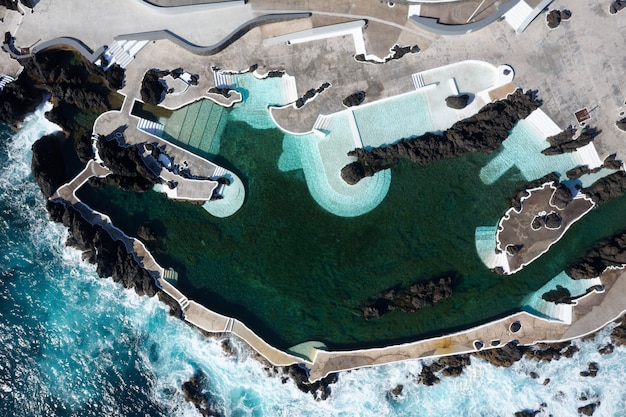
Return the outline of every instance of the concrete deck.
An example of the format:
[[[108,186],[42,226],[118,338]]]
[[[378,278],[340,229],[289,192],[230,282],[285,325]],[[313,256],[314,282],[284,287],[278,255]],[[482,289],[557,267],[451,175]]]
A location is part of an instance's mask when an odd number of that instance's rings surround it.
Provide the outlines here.
[[[513,274],[532,262],[548,251],[551,246],[562,238],[571,225],[581,218],[595,206],[592,200],[586,197],[581,193],[564,208],[562,209],[552,203],[552,198],[557,188],[551,183],[547,183],[535,189],[527,190],[528,195],[521,199],[522,207],[520,211],[512,207],[504,214],[498,225],[498,230],[496,235],[497,245],[496,249],[507,253],[508,265],[504,266],[504,270],[509,274]],[[534,218],[543,214],[557,213],[561,217],[562,223],[558,229],[550,229],[544,226],[536,230],[531,226]],[[511,252],[509,247],[518,247],[519,251]]]

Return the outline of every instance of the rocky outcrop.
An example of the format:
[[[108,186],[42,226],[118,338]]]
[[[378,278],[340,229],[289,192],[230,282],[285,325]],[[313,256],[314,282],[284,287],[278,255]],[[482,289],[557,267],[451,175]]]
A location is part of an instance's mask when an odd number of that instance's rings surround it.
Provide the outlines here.
[[[305,368],[296,364],[282,368],[282,383],[287,383],[290,379],[294,381],[299,390],[305,393],[311,393],[316,400],[325,400],[331,395],[331,385],[338,381],[338,374],[332,373],[316,382],[311,383],[308,378],[308,374]]]
[[[515,195],[511,198],[510,205],[518,211],[520,211],[522,207],[521,198],[529,196],[528,189],[531,189],[539,187],[546,183],[551,182],[557,184],[559,183],[559,177],[556,173],[552,172],[538,179],[526,183],[523,187],[516,191]]]
[[[43,194],[46,199],[53,195],[58,188],[69,180],[66,174],[63,161],[62,148],[62,142],[67,139],[63,132],[57,133],[45,136],[36,141],[32,146],[32,150],[33,156],[31,162],[31,170],[36,181]]]
[[[566,269],[566,273],[573,279],[586,279],[598,277],[607,267],[619,267],[626,264],[626,233],[620,233],[609,240],[601,244],[596,248],[589,251],[583,258],[579,260],[573,265]]]
[[[139,153],[142,145],[122,145],[115,139],[111,137],[106,138],[102,137],[97,141],[98,152],[104,163],[113,173],[102,179],[94,179],[90,180],[91,184],[96,186],[104,184],[114,185],[124,190],[141,192],[151,189],[160,180],[145,164]]]
[[[568,140],[565,138],[574,130],[570,127],[569,129],[563,132],[565,135],[558,134],[547,139],[553,145],[541,151],[543,155],[556,155],[571,152],[573,152],[579,148],[586,145],[592,141],[599,135],[600,131],[590,128],[584,129],[575,140],[571,135]]]
[[[526,117],[539,106],[539,102],[535,99],[531,93],[524,93],[518,89],[505,99],[488,104],[481,109],[476,115],[456,123],[442,134],[428,133],[416,138],[404,139],[395,144],[370,150],[359,148],[349,152],[348,155],[358,157],[356,161],[344,167],[341,172],[342,177],[348,184],[354,184],[364,177],[373,175],[379,171],[393,167],[402,159],[407,159],[418,164],[426,164],[443,159],[450,158],[469,152],[493,152],[508,136],[510,131],[519,120]]]
[[[555,343],[541,343],[531,346],[524,346],[511,342],[500,348],[484,350],[472,353],[471,356],[477,357],[487,361],[493,365],[499,367],[509,367],[524,357],[538,361],[548,362],[554,360],[559,360],[561,357],[570,358],[580,349],[569,342]]]
[[[420,48],[416,45],[403,47],[397,44],[391,48],[391,54],[387,56],[382,60],[367,59],[364,54],[358,54],[354,57],[356,61],[362,62],[366,62],[374,64],[383,64],[388,62],[394,60],[400,59],[409,53],[416,53],[420,52]]]
[[[580,376],[587,377],[595,377],[599,371],[599,367],[597,363],[595,362],[590,362],[586,370],[580,372]]]
[[[564,210],[574,198],[572,192],[567,185],[561,183],[554,192],[549,203],[553,204],[561,210]],[[547,227],[556,228],[557,226],[556,224],[550,224],[550,225],[546,222]],[[558,219],[552,218],[553,221]],[[560,220],[558,225],[560,228]]]
[[[596,181],[591,186],[580,189],[582,192],[589,197],[598,205],[603,204],[623,195],[626,191],[626,172],[622,171],[617,171]]]
[[[374,301],[367,304],[363,307],[361,313],[366,320],[375,317],[381,317],[390,311],[397,310],[409,313],[413,313],[422,308],[433,305],[446,298],[452,295],[453,283],[452,278],[446,277],[435,280],[431,280],[425,283],[416,283],[405,289],[391,289],[387,291],[380,297]]]
[[[306,104],[306,102],[312,99],[317,95],[321,93],[330,87],[330,83],[326,82],[324,82],[321,86],[316,89],[312,89],[308,90],[305,94],[296,100],[295,103],[296,108],[300,108]]]
[[[360,105],[365,99],[366,95],[367,94],[363,91],[359,91],[359,92],[354,93],[345,98],[342,102],[346,107],[351,107]]]
[[[208,91],[208,93],[217,94],[221,95],[225,98],[230,98],[231,94],[230,93],[231,89],[226,87],[211,87]]]
[[[551,302],[558,304],[572,304],[574,299],[571,295],[570,291],[566,288],[560,285],[557,285],[556,289],[551,290],[543,294],[542,294],[541,298],[546,301]]]
[[[142,81],[140,93],[143,101],[146,103],[153,105],[157,105],[163,101],[167,92],[167,87],[162,78],[170,74],[170,71],[164,70],[151,69],[146,72]]]
[[[138,264],[134,254],[126,252],[126,247],[122,242],[113,240],[108,233],[102,227],[91,224],[82,217],[78,210],[71,206],[66,206],[59,202],[47,202],[47,208],[52,220],[64,224],[69,232],[67,244],[83,251],[85,259],[96,264],[96,271],[100,277],[111,277],[115,282],[119,282],[126,288],[133,288],[138,294],[152,296],[156,294],[158,290],[154,278]]]
[[[204,387],[206,384],[206,376],[202,371],[198,370],[189,380],[183,383],[181,388],[185,398],[185,400],[192,403],[200,414],[201,415],[206,417],[221,416],[222,414],[209,402],[209,398]]]
[[[615,14],[625,8],[626,8],[626,1],[621,0],[617,0],[613,2],[612,2],[609,8],[610,15],[611,14]]]
[[[424,385],[431,386],[440,383],[440,376],[460,376],[463,372],[464,368],[471,364],[470,355],[453,355],[439,358],[435,361],[429,364],[424,363],[420,372],[415,381]]]
[[[568,10],[551,10],[546,16],[546,23],[550,29],[554,29],[558,27],[563,20],[568,20],[571,16],[571,12]]]
[[[601,402],[597,401],[598,402],[591,403],[578,408],[577,410],[580,416],[581,415],[592,416],[595,412],[598,406],[600,406]]]
[[[471,97],[467,94],[462,94],[460,95],[455,95],[447,97],[446,97],[445,101],[447,106],[453,109],[461,109],[465,108],[468,104]]]

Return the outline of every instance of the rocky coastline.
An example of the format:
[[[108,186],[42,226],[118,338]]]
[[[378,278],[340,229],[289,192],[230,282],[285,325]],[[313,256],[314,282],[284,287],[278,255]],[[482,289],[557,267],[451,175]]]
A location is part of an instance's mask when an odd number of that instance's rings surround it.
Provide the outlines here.
[[[348,153],[348,155],[357,157],[357,161],[348,164],[341,171],[342,178],[349,184],[355,184],[365,177],[371,176],[380,171],[395,166],[400,160],[405,159],[418,164],[426,164],[440,160],[459,156],[468,152],[493,152],[508,136],[510,131],[519,120],[525,118],[540,105],[540,101],[530,92],[524,92],[520,88],[506,98],[486,105],[475,115],[456,123],[441,134],[427,133],[418,137],[403,139],[394,144],[369,150],[358,148]]]

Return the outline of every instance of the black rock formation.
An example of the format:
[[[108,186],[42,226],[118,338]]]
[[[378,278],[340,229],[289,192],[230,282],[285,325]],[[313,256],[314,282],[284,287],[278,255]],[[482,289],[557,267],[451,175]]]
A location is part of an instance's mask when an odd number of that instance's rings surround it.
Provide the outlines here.
[[[626,1],[621,0],[617,0],[612,3],[611,4],[609,10],[610,14],[615,14],[619,11],[625,8],[626,8]]]
[[[621,160],[616,159],[616,154],[612,154],[608,156],[607,156],[603,162],[602,167],[605,168],[614,170],[618,170],[622,168],[622,164],[623,164]]]
[[[581,259],[577,260],[575,264],[566,269],[566,273],[573,279],[585,279],[598,277],[607,267],[619,267],[626,264],[626,231],[614,236],[609,240],[602,243],[597,247],[591,250]]]
[[[299,390],[305,393],[311,393],[316,400],[325,400],[331,395],[331,385],[338,381],[338,373],[332,373],[318,381],[311,383],[308,378],[308,373],[306,369],[296,364],[282,368],[283,375],[282,382],[285,383],[290,379],[294,381]]]
[[[416,53],[420,52],[420,48],[416,45],[403,47],[397,44],[391,48],[391,54],[384,58],[382,61],[370,59],[366,59],[364,54],[358,54],[354,57],[356,61],[362,62],[366,62],[376,64],[383,64],[388,62],[394,60],[400,59],[409,53]]]
[[[591,186],[580,189],[582,192],[593,200],[596,204],[601,205],[623,195],[626,190],[626,172],[622,171],[617,171],[596,181]]]
[[[582,371],[580,372],[580,376],[587,377],[595,377],[599,371],[599,367],[597,363],[595,362],[590,362],[588,365],[587,370]]]
[[[219,94],[226,98],[230,98],[231,94],[230,93],[231,89],[226,87],[211,87],[208,91],[209,93],[218,94]]]
[[[597,408],[601,403],[600,401],[596,401],[598,402],[588,404],[584,406],[578,408],[577,410],[579,414],[583,414],[587,416],[592,416],[595,412]]]
[[[67,49],[49,49],[38,53],[34,56],[20,61],[24,68],[17,80],[7,85],[0,94],[0,121],[14,126],[18,124],[26,114],[33,111],[41,102],[44,95],[50,95],[55,107],[47,115],[48,119],[62,126],[69,136],[75,138],[83,136],[90,137],[92,126],[84,121],[112,108],[111,93],[123,83],[124,70],[114,68],[113,72],[107,73],[75,51]],[[89,115],[89,117],[76,117],[81,112]]]
[[[500,348],[482,350],[478,352],[474,352],[469,355],[480,358],[489,362],[493,365],[499,367],[509,367],[524,357],[538,361],[548,362],[554,360],[558,360],[562,357],[570,358],[580,349],[569,342],[553,343],[541,343],[531,346],[524,346],[511,342]]]
[[[115,282],[119,282],[126,288],[134,288],[138,294],[152,296],[156,294],[158,290],[153,277],[139,265],[134,255],[127,252],[126,247],[122,242],[113,240],[108,233],[102,227],[91,224],[85,220],[77,209],[71,206],[66,206],[62,203],[48,201],[47,206],[52,221],[63,223],[69,230],[67,244],[85,252],[86,258],[97,266],[96,271],[100,277],[111,277]]]
[[[447,97],[445,100],[447,106],[454,109],[462,109],[466,107],[469,102],[470,96],[467,94],[462,94],[460,95],[455,95]]]
[[[343,104],[347,107],[351,107],[360,105],[365,99],[366,95],[367,94],[363,91],[359,91],[350,95],[343,100]]]
[[[391,289],[387,291],[374,301],[366,304],[362,309],[361,313],[366,320],[375,317],[381,317],[388,312],[394,310],[398,310],[409,313],[413,313],[422,308],[433,305],[446,298],[452,295],[453,283],[451,277],[445,277],[437,280],[433,280],[423,283],[416,283],[405,289]]]
[[[565,209],[569,203],[573,200],[573,196],[571,191],[566,185],[561,183],[554,192],[551,198],[551,203],[558,207],[561,210]],[[547,226],[554,228],[552,224]],[[561,222],[559,221],[559,227]]]
[[[564,153],[572,152],[581,147],[586,145],[592,141],[595,137],[599,135],[600,131],[592,128],[586,128],[581,133],[577,139],[576,139],[562,140],[564,136],[556,135],[550,138],[553,145],[541,151],[546,155],[556,155]],[[569,134],[568,130],[561,133]]]
[[[571,11],[567,10],[559,11],[561,10],[551,10],[546,16],[546,21],[549,28],[554,29],[559,26],[562,20],[568,20],[571,16]]]
[[[165,82],[161,79],[171,73],[169,70],[164,70],[151,69],[146,72],[142,81],[140,93],[143,101],[146,103],[153,105],[157,105],[163,101],[167,92],[167,88]]]
[[[471,364],[470,356],[465,354],[463,355],[455,355],[443,357],[440,358],[430,364],[423,364],[420,374],[417,376],[416,381],[424,385],[431,386],[440,382],[440,376],[460,376],[463,372],[464,368]]]
[[[186,401],[191,402],[202,416],[209,417],[217,417],[221,415],[212,405],[209,401],[209,397],[205,391],[206,377],[202,371],[197,371],[190,379],[182,384],[182,390]]]
[[[526,117],[538,107],[539,103],[531,93],[524,93],[519,89],[505,99],[488,104],[481,109],[476,115],[456,123],[442,134],[427,133],[417,138],[403,139],[397,143],[384,147],[367,150],[360,148],[350,151],[348,155],[358,157],[356,161],[344,167],[341,172],[342,177],[348,184],[355,184],[365,176],[371,176],[381,170],[393,167],[401,159],[406,159],[419,164],[424,164],[461,155],[467,152],[493,152],[508,136],[510,131],[519,120]]]
[[[570,292],[567,288],[560,286],[562,285],[557,285],[556,289],[548,291],[541,296],[542,299],[546,301],[553,302],[557,304],[573,304],[573,298]]]
[[[32,150],[33,156],[31,162],[31,171],[43,194],[46,199],[53,195],[58,188],[69,180],[64,167],[63,161],[64,161],[61,142],[66,140],[65,135],[61,132],[45,136],[36,141],[32,146]]]
[[[132,146],[134,145],[123,146],[117,140],[112,137],[105,138],[101,137],[97,144],[99,154],[105,164],[113,173],[102,179],[90,180],[91,185],[109,184],[116,186],[124,190],[131,191],[147,191],[160,181],[145,164],[139,153],[141,150],[141,145]]]
[[[296,100],[295,104],[296,108],[300,108],[305,105],[307,101],[310,100],[330,87],[330,83],[326,82],[324,82],[321,86],[316,89],[311,89],[307,91],[304,95]]]

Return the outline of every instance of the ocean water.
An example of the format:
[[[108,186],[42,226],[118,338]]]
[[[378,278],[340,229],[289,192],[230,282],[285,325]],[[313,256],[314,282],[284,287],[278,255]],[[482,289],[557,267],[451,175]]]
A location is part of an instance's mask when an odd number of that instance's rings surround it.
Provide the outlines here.
[[[198,416],[197,410],[183,399],[181,384],[200,370],[206,374],[206,393],[217,416],[425,416],[510,416],[523,408],[538,409],[542,403],[546,404],[541,416],[577,416],[577,408],[590,402],[602,402],[594,416],[622,416],[626,403],[623,375],[626,371],[626,348],[619,347],[610,355],[600,355],[596,350],[609,341],[610,328],[605,329],[592,340],[574,342],[582,349],[571,359],[538,364],[524,359],[509,369],[499,369],[476,359],[459,378],[442,378],[440,385],[426,387],[413,382],[423,366],[419,360],[342,373],[328,400],[321,403],[275,376],[268,376],[264,368],[241,342],[233,340],[237,356],[229,356],[222,350],[220,339],[204,339],[198,332],[169,315],[157,300],[138,296],[107,279],[97,278],[93,267],[82,262],[79,252],[64,246],[65,232],[63,227],[48,221],[41,195],[30,173],[30,146],[40,136],[56,128],[44,120],[42,108],[16,133],[0,126],[0,357],[0,416]],[[595,379],[578,375],[592,361],[598,362],[600,369]],[[395,400],[386,393],[400,383],[404,386],[401,396]],[[539,373],[539,378],[531,379],[530,372]],[[551,383],[541,385],[547,377]]]

